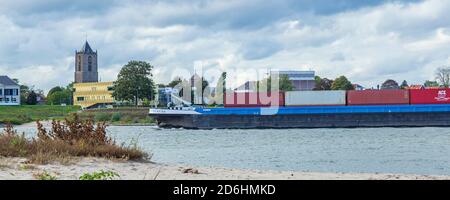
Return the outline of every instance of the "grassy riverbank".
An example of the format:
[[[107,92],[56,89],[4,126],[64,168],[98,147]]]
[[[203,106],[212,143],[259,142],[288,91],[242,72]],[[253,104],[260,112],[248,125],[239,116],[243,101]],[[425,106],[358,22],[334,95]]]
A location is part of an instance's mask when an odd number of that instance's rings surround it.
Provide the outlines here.
[[[144,108],[124,107],[125,108],[103,109],[99,109],[85,110],[79,114],[80,118],[85,119],[92,119],[96,122],[105,122],[111,125],[151,125],[155,124],[155,120],[148,116],[148,108]]]
[[[0,106],[0,124],[10,122],[8,123],[17,124],[15,125],[27,123],[38,120],[62,119],[69,114],[80,110],[80,107],[76,106],[63,106],[41,105],[22,105],[20,106]]]

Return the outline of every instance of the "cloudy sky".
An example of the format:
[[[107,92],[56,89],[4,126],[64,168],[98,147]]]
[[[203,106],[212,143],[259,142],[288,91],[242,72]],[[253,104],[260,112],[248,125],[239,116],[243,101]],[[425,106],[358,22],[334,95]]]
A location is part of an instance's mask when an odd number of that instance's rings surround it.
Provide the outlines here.
[[[0,73],[45,90],[57,85],[65,85],[73,80],[75,50],[80,49],[87,37],[92,47],[99,52],[99,73],[102,81],[115,80],[119,69],[130,60],[145,60],[155,66],[154,74],[157,82],[166,84],[173,76],[193,73],[194,67],[203,66],[205,72],[209,69],[235,71],[251,79],[255,78],[255,73],[239,72],[240,69],[280,69],[315,70],[318,75],[331,78],[344,75],[354,82],[370,88],[389,78],[401,81],[405,79],[410,83],[422,83],[428,79],[433,79],[436,68],[450,63],[450,0],[411,1],[341,0],[192,0],[130,0],[126,1],[112,0],[0,0]]]

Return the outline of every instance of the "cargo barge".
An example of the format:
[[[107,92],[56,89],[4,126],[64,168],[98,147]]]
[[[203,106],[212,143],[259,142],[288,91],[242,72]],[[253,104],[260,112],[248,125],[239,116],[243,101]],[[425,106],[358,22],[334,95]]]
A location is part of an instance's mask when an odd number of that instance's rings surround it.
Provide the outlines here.
[[[450,90],[444,89],[428,90],[387,90],[345,91],[316,91],[279,93],[269,104],[260,99],[266,98],[253,94],[230,94],[224,95],[224,108],[209,108],[195,107],[172,109],[150,109],[149,114],[156,119],[158,126],[169,128],[206,129],[230,129],[234,128],[241,129],[270,128],[345,128],[368,127],[450,127],[450,99],[446,95]],[[228,103],[225,99],[232,100]]]
[[[384,106],[376,105],[374,106],[321,106],[299,107],[259,108],[195,108],[188,110],[150,109],[150,115],[156,119],[158,126],[166,128],[210,129],[245,129],[268,128],[344,128],[367,127],[426,127],[430,126],[441,127],[450,127],[450,105],[396,105]]]

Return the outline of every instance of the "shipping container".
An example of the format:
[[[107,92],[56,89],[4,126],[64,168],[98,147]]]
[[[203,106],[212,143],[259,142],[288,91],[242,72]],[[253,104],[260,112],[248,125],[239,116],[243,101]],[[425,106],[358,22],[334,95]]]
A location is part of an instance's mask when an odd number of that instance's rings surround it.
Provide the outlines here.
[[[272,93],[262,92],[256,93],[258,92],[247,92],[239,93],[233,92],[235,93],[226,93],[224,96],[224,107],[261,107],[280,106],[284,106],[285,104],[285,96],[284,92]]]
[[[346,105],[346,91],[342,90],[338,90],[336,91],[290,91],[285,93],[285,106],[311,106],[318,105],[322,106],[327,105]]]
[[[444,89],[424,89],[410,90],[410,100],[411,104],[449,104],[450,102],[450,89],[446,89],[442,88]]]
[[[347,105],[392,105],[409,104],[409,90],[363,90],[361,91],[347,91]]]

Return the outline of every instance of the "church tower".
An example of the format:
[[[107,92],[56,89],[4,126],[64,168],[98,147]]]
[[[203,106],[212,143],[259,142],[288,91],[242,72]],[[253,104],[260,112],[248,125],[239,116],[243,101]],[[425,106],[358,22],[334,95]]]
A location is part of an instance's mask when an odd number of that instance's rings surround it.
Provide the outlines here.
[[[98,73],[97,56],[97,52],[92,50],[87,40],[80,51],[76,51],[75,64],[75,83],[97,82],[98,82]]]

